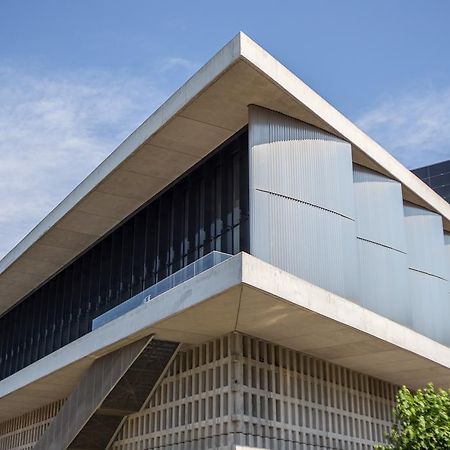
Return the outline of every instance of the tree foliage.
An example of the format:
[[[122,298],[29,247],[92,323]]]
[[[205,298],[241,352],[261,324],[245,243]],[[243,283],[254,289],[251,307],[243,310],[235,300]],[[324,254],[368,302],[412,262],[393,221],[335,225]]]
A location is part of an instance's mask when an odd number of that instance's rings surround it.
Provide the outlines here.
[[[387,437],[388,445],[374,447],[378,450],[450,450],[450,392],[440,389],[436,390],[431,382],[426,388],[412,392],[404,386],[400,389],[396,397],[396,404],[393,412],[396,423]]]

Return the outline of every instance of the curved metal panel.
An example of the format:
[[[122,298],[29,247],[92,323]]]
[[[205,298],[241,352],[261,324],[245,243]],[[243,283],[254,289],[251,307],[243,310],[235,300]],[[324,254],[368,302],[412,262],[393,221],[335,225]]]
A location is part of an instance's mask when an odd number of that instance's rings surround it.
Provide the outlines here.
[[[444,236],[442,220],[441,216],[425,209],[405,202],[404,208],[405,222],[409,262],[409,267],[436,276],[447,279],[447,268],[444,251]]]
[[[446,261],[447,275],[447,280],[449,280],[449,293],[450,291],[450,233],[445,233],[444,236],[444,244]]]
[[[270,193],[255,190],[253,197],[254,201],[254,206],[251,211],[252,225],[253,254],[259,258],[263,259],[280,268],[312,283],[350,299],[357,300],[359,291],[359,285],[355,228],[354,221],[341,216],[296,200]]]
[[[381,245],[360,239],[358,239],[359,267],[361,284],[360,298],[362,306],[406,326],[412,327],[412,323],[410,299],[408,285],[408,260],[406,254]]]
[[[357,236],[375,243],[381,244],[386,246],[403,252],[407,251],[403,210],[403,203],[400,183],[375,172],[354,164],[353,172]]]
[[[252,105],[249,110],[250,182],[250,228],[251,253],[259,258],[326,289],[353,300],[357,300],[359,284],[355,228],[351,150],[351,145],[330,134],[287,116]]]
[[[324,131],[297,120],[257,106],[250,106],[249,111],[249,121],[251,129],[249,134],[250,156],[250,184],[252,188],[280,194],[336,212],[350,218],[354,218],[353,186],[351,173],[352,167],[351,148],[350,144]]]
[[[355,164],[353,170],[354,190],[356,214],[356,225],[358,241],[360,279],[360,301],[365,307],[402,324],[412,327],[411,309],[408,284],[408,259],[406,253],[406,239],[401,188],[399,183],[380,174]]]
[[[442,220],[441,216],[412,204],[405,203],[404,208],[405,222],[408,250],[410,290],[413,324],[413,329],[429,337],[450,346],[450,328],[448,324],[450,316],[450,310],[448,276],[448,262],[446,258]]]
[[[441,278],[429,275],[425,273],[414,270],[409,270],[410,290],[412,309],[412,328],[416,331],[446,345],[450,346],[450,328],[448,324],[450,316],[450,306],[447,281]]]

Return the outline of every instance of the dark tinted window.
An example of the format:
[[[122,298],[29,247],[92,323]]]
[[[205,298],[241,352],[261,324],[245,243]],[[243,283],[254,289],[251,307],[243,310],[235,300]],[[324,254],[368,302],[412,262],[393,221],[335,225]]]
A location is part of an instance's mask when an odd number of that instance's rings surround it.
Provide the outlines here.
[[[89,332],[94,318],[207,253],[216,250],[232,254],[249,250],[248,155],[248,133],[243,130],[143,208],[129,218],[115,230],[74,261],[70,265],[6,314],[0,320],[0,378],[4,378],[36,360]]]

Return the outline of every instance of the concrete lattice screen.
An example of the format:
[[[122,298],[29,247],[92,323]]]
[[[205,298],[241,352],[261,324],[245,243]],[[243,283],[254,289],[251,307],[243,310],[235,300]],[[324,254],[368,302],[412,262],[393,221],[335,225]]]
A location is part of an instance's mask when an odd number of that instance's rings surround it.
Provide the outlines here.
[[[203,450],[216,448],[231,449],[235,445],[245,445],[271,449],[294,449],[303,450],[324,449],[368,450],[373,448],[373,444],[382,441],[391,424],[391,411],[396,391],[396,386],[304,354],[251,337],[235,333],[197,346],[186,348],[176,356],[162,381],[142,411],[129,416],[112,446],[111,450],[139,450],[148,449]],[[26,415],[1,424],[0,450],[31,450],[60,408],[62,402],[56,402]]]
[[[274,449],[327,449],[370,450],[375,442],[381,442],[391,423],[391,411],[396,391],[393,385],[267,342],[240,334],[232,334],[180,352],[145,409],[129,417],[111,449],[116,450],[161,449],[197,449],[230,448],[234,445],[240,445]]]
[[[7,450],[11,449],[22,450],[30,450],[45,431],[64,403],[64,399],[48,404],[31,412],[4,422],[0,424],[0,450]]]

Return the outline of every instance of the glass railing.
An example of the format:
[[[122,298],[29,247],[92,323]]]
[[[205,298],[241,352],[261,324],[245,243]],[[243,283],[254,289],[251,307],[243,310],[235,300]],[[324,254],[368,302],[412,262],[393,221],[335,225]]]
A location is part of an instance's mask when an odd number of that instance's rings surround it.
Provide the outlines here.
[[[96,329],[145,303],[149,302],[161,294],[205,271],[230,258],[232,255],[216,251],[213,251],[167,277],[113,308],[101,315],[95,318],[92,322],[92,330]]]

